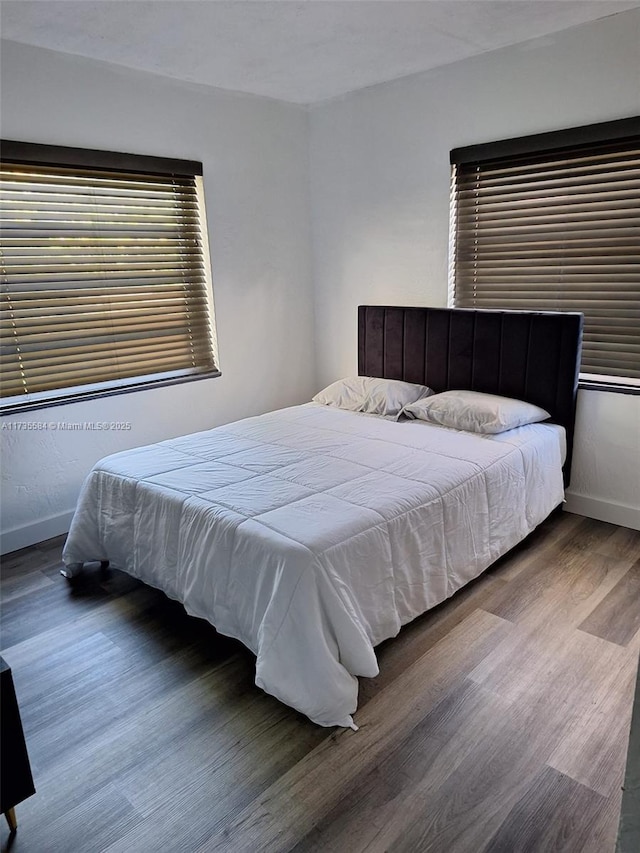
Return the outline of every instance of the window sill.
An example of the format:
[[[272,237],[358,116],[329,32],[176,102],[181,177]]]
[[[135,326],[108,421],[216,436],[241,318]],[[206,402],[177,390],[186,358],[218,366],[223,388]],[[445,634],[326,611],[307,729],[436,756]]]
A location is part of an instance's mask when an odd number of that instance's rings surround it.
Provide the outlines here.
[[[604,381],[600,382],[586,379],[584,380],[579,380],[578,386],[579,390],[602,391],[634,395],[640,395],[640,386],[636,385],[617,383],[612,383]]]
[[[0,407],[0,416],[11,415],[79,402],[124,394],[173,385],[213,378],[221,376],[221,372],[217,370],[204,373],[193,374],[185,376],[176,376],[105,389],[76,393],[69,389],[69,393],[64,396],[43,400],[37,400],[21,403],[17,403]]]

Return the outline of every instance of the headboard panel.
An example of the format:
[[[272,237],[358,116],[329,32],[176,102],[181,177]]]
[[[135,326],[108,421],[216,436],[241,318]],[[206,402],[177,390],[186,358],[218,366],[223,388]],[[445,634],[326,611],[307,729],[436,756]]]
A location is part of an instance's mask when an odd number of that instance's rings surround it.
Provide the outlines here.
[[[578,313],[500,311],[484,310],[376,306],[360,306],[358,312],[358,374],[426,384],[437,392],[454,389],[473,390],[522,399],[540,406],[550,412],[552,421],[565,427],[567,435],[567,458],[565,466],[565,483],[569,483],[583,323],[583,315]]]

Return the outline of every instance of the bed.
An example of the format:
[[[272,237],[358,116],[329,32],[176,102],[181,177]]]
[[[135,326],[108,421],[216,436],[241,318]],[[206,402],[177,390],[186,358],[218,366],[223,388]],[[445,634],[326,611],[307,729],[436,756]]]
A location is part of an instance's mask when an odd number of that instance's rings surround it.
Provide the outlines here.
[[[96,464],[85,481],[63,553],[67,576],[74,576],[86,561],[106,561],[182,602],[189,614],[207,619],[220,632],[240,640],[256,654],[256,684],[322,726],[353,726],[359,678],[378,674],[375,646],[474,578],[525,537],[561,503],[569,476],[583,315],[371,306],[358,309],[358,374],[426,385],[437,392],[460,388],[527,401],[546,410],[551,418],[494,435],[482,435],[404,418],[394,419],[334,408],[313,402],[107,457]]]

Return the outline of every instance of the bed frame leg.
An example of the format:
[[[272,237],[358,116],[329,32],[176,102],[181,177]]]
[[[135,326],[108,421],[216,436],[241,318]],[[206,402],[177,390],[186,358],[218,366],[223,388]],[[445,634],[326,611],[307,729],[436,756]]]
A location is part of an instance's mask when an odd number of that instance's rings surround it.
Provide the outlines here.
[[[77,562],[64,565],[60,572],[61,575],[70,580],[77,577],[82,572],[84,564],[83,562]],[[100,561],[100,570],[103,574],[109,569],[109,560]]]
[[[81,572],[84,564],[82,562],[73,563],[67,564],[60,570],[60,574],[69,580],[74,578],[78,576]]]

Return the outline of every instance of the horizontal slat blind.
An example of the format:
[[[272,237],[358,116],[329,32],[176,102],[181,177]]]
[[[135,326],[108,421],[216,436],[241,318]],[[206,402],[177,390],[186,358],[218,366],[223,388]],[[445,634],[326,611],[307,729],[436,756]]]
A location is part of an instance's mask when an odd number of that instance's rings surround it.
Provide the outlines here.
[[[196,176],[169,175],[3,162],[0,168],[0,206],[2,282],[1,355],[3,404],[8,408],[25,401],[82,395],[82,386],[99,384],[106,390],[128,384],[216,371],[206,265]]]
[[[640,381],[640,136],[552,152],[502,157],[498,159],[455,163],[452,169],[451,244],[450,283],[453,304],[458,307],[579,311],[585,314],[582,373]]]

